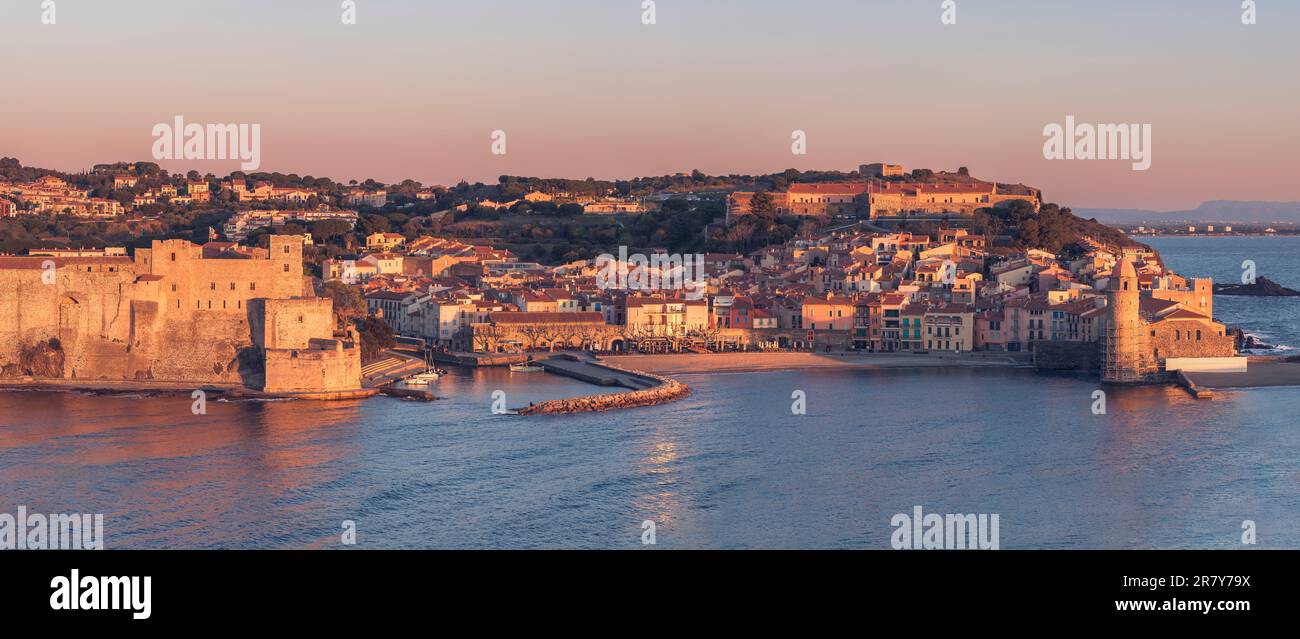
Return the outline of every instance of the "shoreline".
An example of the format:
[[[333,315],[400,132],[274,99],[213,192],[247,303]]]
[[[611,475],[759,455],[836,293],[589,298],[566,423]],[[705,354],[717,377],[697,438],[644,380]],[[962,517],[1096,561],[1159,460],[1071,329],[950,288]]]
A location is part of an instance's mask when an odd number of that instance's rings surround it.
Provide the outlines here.
[[[604,356],[601,361],[615,366],[664,375],[728,372],[770,372],[833,369],[913,369],[936,368],[1033,368],[1030,360],[1023,353],[993,353],[973,355],[939,354],[918,355],[907,353],[836,353],[826,354],[797,352],[741,353],[626,355]]]
[[[1300,232],[1286,233],[1237,233],[1216,233],[1212,234],[1208,233],[1186,234],[1139,234],[1129,235],[1130,238],[1184,238],[1188,239],[1199,238],[1221,238],[1244,237],[1300,237]]]
[[[1250,356],[1247,371],[1243,373],[1194,372],[1184,374],[1198,386],[1218,390],[1245,389],[1296,386],[1300,386],[1300,362],[1292,357],[1274,357]]]
[[[636,388],[624,385],[624,391],[542,401],[520,410],[524,414],[548,414],[597,411],[653,405],[675,401],[691,394],[691,388],[670,376],[718,373],[755,373],[830,370],[897,370],[1007,368],[1034,369],[1025,353],[937,354],[875,353],[740,352],[736,353],[698,353],[609,355],[590,363],[620,373],[647,378],[659,382],[648,388]],[[59,380],[30,378],[0,379],[0,392],[64,392],[114,396],[144,395],[158,397],[190,397],[195,390],[203,390],[213,399],[246,400],[338,400],[365,399],[379,395],[398,395],[374,388],[364,388],[357,391],[322,394],[269,394],[239,386],[197,383]],[[1224,390],[1300,386],[1300,355],[1249,355],[1249,367],[1245,373],[1198,372],[1186,374],[1196,385],[1207,389]],[[574,410],[576,404],[586,404],[583,408]],[[603,384],[582,379],[598,387]]]
[[[665,375],[687,375],[717,373],[748,373],[821,370],[916,370],[942,368],[1011,368],[1034,369],[1028,361],[1018,361],[1012,356],[901,355],[894,353],[854,354],[772,353],[718,353],[706,354],[626,355],[603,357],[602,361],[615,365]],[[1300,356],[1251,356],[1247,373],[1188,373],[1188,377],[1199,387],[1220,390],[1300,386]]]
[[[365,388],[348,391],[337,391],[298,393],[266,393],[242,386],[204,383],[166,382],[143,382],[100,380],[92,382],[73,380],[30,378],[10,378],[0,380],[0,392],[19,391],[67,392],[114,396],[136,395],[190,397],[196,391],[203,391],[213,399],[250,400],[295,400],[338,401],[368,398],[378,394],[378,390]]]

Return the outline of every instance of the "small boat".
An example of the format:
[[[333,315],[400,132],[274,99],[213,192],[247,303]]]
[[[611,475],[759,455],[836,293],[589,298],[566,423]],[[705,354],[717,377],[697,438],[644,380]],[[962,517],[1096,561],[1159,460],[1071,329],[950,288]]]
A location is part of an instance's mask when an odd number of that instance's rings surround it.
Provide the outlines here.
[[[519,364],[511,364],[509,367],[511,372],[543,372],[545,369],[531,360],[527,362]]]
[[[412,386],[426,386],[431,382],[436,381],[444,371],[436,369],[432,369],[425,372],[416,374],[404,379],[405,385]]]

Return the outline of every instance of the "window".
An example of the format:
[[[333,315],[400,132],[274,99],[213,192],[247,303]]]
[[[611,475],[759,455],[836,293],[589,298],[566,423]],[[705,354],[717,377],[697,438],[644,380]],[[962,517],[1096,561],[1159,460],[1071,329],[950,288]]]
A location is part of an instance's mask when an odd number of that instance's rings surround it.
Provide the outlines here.
[[[283,272],[288,273],[289,271],[289,264],[284,264],[283,267]]]
[[[216,291],[216,284],[215,282],[211,282],[210,285],[210,290]]]
[[[174,263],[177,259],[177,255],[174,251],[170,254],[170,258]]]
[[[256,289],[256,283],[254,282],[250,282],[250,291],[255,291]]]
[[[233,291],[237,290],[236,289],[236,284],[235,282],[231,282],[230,286],[230,290]]]

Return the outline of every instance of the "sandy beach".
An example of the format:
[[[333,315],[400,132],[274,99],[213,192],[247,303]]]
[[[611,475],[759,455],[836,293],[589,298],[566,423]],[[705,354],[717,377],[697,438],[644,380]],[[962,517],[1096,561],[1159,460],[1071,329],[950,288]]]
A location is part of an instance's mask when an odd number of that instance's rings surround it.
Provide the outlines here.
[[[1300,361],[1291,361],[1275,358],[1251,358],[1246,372],[1236,373],[1208,373],[1204,372],[1188,373],[1187,377],[1200,386],[1213,389],[1290,386],[1300,385]]]
[[[920,355],[893,353],[834,353],[830,354],[775,352],[771,353],[741,353],[638,355],[606,356],[601,361],[630,369],[665,375],[718,372],[750,372],[839,368],[883,369],[888,368],[979,367],[1030,366],[1027,357],[1004,353],[971,355],[939,354]]]

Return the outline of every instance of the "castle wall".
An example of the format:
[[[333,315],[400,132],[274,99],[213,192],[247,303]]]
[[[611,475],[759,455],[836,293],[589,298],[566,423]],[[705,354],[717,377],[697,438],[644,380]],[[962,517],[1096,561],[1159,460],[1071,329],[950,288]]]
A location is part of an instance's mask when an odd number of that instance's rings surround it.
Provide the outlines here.
[[[261,320],[254,334],[255,342],[261,347],[271,349],[307,349],[311,339],[332,336],[334,321],[331,300],[324,298],[261,299],[254,306],[261,309]]]
[[[1176,302],[1182,307],[1208,317],[1213,317],[1213,291],[1212,280],[1205,278],[1197,278],[1191,281],[1191,287],[1184,289],[1154,289],[1149,292],[1152,298]]]
[[[0,367],[18,364],[22,348],[37,342],[56,340],[65,352],[65,374],[80,361],[99,358],[120,358],[126,354],[131,327],[129,297],[135,275],[128,260],[117,258],[10,258],[0,263]],[[114,368],[119,373],[125,370],[125,362]],[[42,267],[47,264],[54,266],[51,271]]]
[[[302,381],[278,385],[302,387],[319,382],[324,388],[359,387],[359,348],[323,350],[319,340],[333,341],[332,304],[327,298],[304,298],[300,238],[272,237],[268,259],[202,259],[201,248],[183,240],[155,241],[150,249],[139,249],[133,258],[117,257],[74,258],[0,257],[0,375],[26,375],[20,362],[24,346],[56,340],[63,353],[63,379],[176,382],[263,386],[266,359],[263,347],[314,349],[295,368],[315,359],[319,374],[298,370]]]
[[[310,349],[269,349],[265,351],[265,382],[262,390],[269,393],[309,393],[351,391],[360,388],[361,366],[359,346],[348,348],[340,340],[313,340]]]
[[[1101,368],[1101,348],[1098,342],[1042,341],[1035,343],[1033,354],[1033,364],[1038,371],[1068,371],[1095,372]]]
[[[162,278],[162,300],[167,313],[186,313],[190,311],[220,311],[236,315],[245,314],[250,301],[257,299],[278,299],[303,295],[301,239],[272,236],[268,259],[202,259],[201,247],[184,240],[170,240],[154,243],[152,249],[137,251],[135,258],[137,271]]]
[[[1212,325],[1202,321],[1191,319],[1186,320],[1168,319],[1150,326],[1152,334],[1149,338],[1158,359],[1178,358],[1231,357],[1236,356],[1235,339],[1219,326]]]

